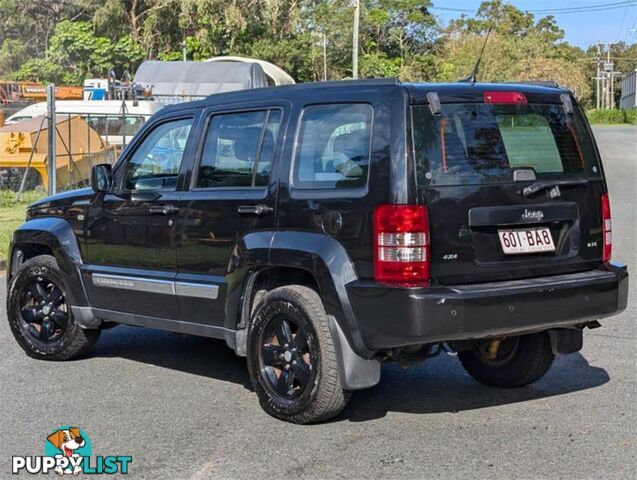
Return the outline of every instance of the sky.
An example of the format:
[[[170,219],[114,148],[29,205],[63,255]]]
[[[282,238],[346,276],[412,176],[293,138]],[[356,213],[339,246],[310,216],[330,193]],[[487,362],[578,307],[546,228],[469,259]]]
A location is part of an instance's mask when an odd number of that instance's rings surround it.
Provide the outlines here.
[[[509,3],[522,10],[559,9],[581,7],[587,7],[612,4],[613,9],[599,10],[590,12],[564,13],[554,15],[559,26],[565,31],[566,39],[569,43],[584,49],[598,41],[637,43],[637,0],[537,0],[533,1],[523,0],[510,0]],[[475,12],[482,0],[432,0],[433,6],[457,9],[469,9]],[[459,17],[461,12],[439,10],[434,8],[430,11],[444,22]],[[537,18],[546,15],[535,14]]]

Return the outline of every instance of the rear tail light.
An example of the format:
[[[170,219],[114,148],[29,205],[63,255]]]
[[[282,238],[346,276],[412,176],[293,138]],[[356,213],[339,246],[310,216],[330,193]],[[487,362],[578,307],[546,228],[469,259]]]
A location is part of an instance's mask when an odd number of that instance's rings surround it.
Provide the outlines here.
[[[424,206],[412,205],[379,205],[374,212],[375,279],[380,282],[397,283],[407,285],[421,285],[427,283],[429,279],[429,229],[427,211]]]
[[[602,219],[603,223],[603,261],[608,263],[611,259],[612,253],[612,227],[609,195],[606,193],[601,196]]]
[[[527,104],[527,100],[524,94],[517,92],[493,91],[491,92],[484,92],[483,97],[484,103],[493,104]]]

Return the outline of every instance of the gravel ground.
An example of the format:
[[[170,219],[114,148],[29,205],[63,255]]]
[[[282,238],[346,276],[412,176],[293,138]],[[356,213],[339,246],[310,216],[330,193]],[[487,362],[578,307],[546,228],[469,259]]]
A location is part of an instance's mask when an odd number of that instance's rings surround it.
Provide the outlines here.
[[[0,424],[0,478],[9,478],[11,455],[41,455],[46,435],[62,424],[78,425],[90,435],[95,455],[133,455],[129,479],[277,478],[585,478],[624,479],[637,477],[636,359],[637,331],[635,326],[637,293],[633,276],[629,308],[620,316],[606,321],[603,328],[586,332],[583,351],[559,358],[544,379],[523,389],[503,390],[481,386],[464,373],[456,359],[442,355],[416,368],[404,370],[392,365],[384,366],[381,384],[355,394],[345,413],[327,424],[300,427],[275,420],[263,413],[249,385],[245,361],[237,357],[220,341],[128,327],[105,331],[90,358],[64,363],[48,363],[27,358],[11,337],[4,311],[0,320],[0,404],[7,417]],[[595,128],[612,195],[614,259],[637,266],[635,242],[637,218],[637,128]],[[0,300],[4,304],[5,290],[2,282]]]

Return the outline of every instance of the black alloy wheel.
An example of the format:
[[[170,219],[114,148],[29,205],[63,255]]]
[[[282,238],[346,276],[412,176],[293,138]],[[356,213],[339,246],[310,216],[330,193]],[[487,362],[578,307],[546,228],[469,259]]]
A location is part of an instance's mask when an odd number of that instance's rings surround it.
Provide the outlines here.
[[[32,339],[45,343],[55,342],[66,333],[69,319],[69,307],[64,294],[60,287],[44,276],[39,276],[28,284],[24,290],[20,304],[20,314],[23,322],[21,326]]]
[[[61,271],[54,257],[49,255],[40,255],[24,261],[12,277],[7,294],[7,319],[13,335],[26,354],[36,359],[61,361],[80,357],[88,352],[98,339],[101,331],[99,328],[87,329],[81,327],[75,320],[72,307],[73,299],[70,295],[65,274]]]
[[[303,394],[307,387],[313,383],[317,358],[316,349],[311,339],[301,326],[290,317],[284,314],[279,314],[271,319],[262,331],[260,342],[260,368],[262,376],[268,389],[271,393],[284,399],[294,399]]]
[[[341,412],[350,398],[350,392],[344,390],[337,354],[337,348],[330,329],[330,321],[318,293],[310,287],[302,285],[288,285],[275,288],[260,297],[254,309],[248,330],[247,347],[247,362],[251,381],[263,409],[274,417],[300,424],[312,423],[332,418]]]

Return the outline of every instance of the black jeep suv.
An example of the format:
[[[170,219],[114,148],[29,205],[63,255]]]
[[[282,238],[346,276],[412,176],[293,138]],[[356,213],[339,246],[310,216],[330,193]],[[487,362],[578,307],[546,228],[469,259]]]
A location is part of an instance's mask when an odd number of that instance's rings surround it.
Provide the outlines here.
[[[264,410],[277,417],[302,424],[332,417],[342,411],[352,391],[379,383],[382,360],[408,365],[445,351],[456,352],[464,368],[481,383],[501,387],[520,387],[541,378],[557,355],[580,350],[583,330],[626,308],[628,281],[626,267],[611,263],[611,223],[609,201],[599,153],[581,109],[567,89],[529,84],[406,84],[385,80],[298,85],[215,95],[204,100],[167,107],[150,119],[113,166],[99,164],[92,171],[92,187],[51,196],[29,207],[27,222],[15,232],[10,250],[8,316],[14,336],[30,357],[63,361],[84,354],[96,341],[102,328],[124,323],[222,339],[239,355],[247,356],[250,376]]]

